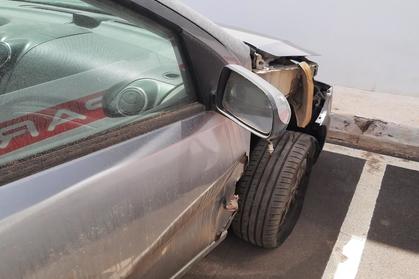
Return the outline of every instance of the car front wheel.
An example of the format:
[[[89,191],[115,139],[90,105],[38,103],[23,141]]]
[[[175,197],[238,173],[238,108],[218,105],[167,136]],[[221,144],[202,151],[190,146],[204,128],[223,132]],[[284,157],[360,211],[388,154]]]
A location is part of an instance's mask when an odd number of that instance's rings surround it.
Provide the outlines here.
[[[251,153],[249,163],[244,174],[238,183],[236,191],[239,196],[239,211],[232,224],[232,230],[240,238],[257,246],[265,248],[276,248],[286,239],[293,229],[300,215],[317,145],[316,139],[308,134],[290,131],[286,131],[282,137],[273,141],[274,151],[270,153],[267,142],[260,140]]]

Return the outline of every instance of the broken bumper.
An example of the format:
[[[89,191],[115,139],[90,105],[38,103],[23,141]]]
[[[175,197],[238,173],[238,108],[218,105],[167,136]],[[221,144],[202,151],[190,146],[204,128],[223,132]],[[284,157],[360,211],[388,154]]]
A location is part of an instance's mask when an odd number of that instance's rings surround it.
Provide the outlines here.
[[[319,125],[320,126],[324,126],[327,128],[329,127],[330,123],[330,118],[332,102],[333,92],[333,87],[330,86],[325,93],[325,98],[324,102],[323,107],[320,113],[315,121],[315,123]]]
[[[331,122],[331,111],[333,95],[333,87],[323,83],[317,82],[322,89],[324,100],[321,110],[316,119],[309,129],[309,133],[316,137],[318,141],[320,147],[318,151],[317,157],[323,148]]]

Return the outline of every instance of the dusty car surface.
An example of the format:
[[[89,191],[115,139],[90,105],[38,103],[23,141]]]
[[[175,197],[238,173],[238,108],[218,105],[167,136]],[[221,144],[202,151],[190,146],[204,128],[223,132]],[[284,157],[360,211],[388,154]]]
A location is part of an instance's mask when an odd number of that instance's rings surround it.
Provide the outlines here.
[[[260,247],[271,248],[279,246],[291,232],[300,212],[311,168],[323,146],[327,131],[331,98],[331,87],[314,79],[318,66],[307,58],[310,53],[282,41],[218,26],[175,1],[151,0],[113,1],[29,0],[25,1],[1,1],[0,13],[0,278],[176,278],[223,240],[229,228],[239,237]]]

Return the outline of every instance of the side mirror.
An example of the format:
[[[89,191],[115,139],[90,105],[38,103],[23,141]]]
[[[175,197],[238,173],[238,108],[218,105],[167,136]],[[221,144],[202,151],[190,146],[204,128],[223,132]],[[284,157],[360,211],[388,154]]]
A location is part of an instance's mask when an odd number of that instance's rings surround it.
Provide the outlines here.
[[[283,94],[275,87],[257,75],[243,67],[238,65],[227,65],[223,70],[220,78],[216,100],[217,110],[238,124],[260,137],[267,139],[272,139],[278,137],[286,128],[290,120],[291,114],[291,110],[287,100]]]

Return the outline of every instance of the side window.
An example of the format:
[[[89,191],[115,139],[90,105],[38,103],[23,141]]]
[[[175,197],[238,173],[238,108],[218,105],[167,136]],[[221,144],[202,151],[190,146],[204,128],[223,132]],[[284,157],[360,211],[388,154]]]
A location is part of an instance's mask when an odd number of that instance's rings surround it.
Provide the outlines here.
[[[47,1],[38,0],[34,1],[3,1],[0,5],[0,108],[0,167],[13,161],[43,153],[80,141],[86,138],[151,118],[160,113],[194,101],[185,67],[178,50],[178,44],[174,35],[163,27],[144,19],[144,24],[134,24],[80,1]]]

